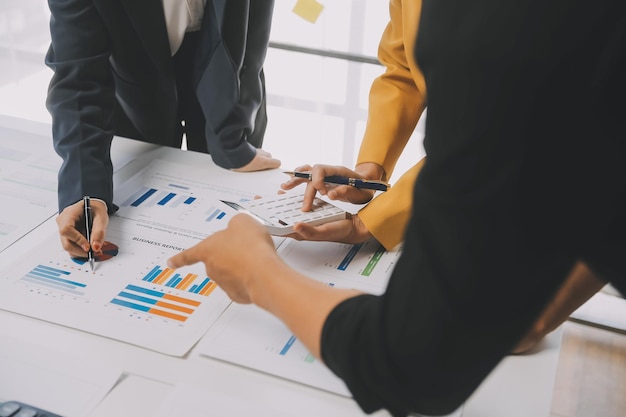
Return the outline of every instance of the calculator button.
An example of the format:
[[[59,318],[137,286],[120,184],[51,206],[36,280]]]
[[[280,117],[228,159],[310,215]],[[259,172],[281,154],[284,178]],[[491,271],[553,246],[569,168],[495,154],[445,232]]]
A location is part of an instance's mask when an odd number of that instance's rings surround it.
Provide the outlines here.
[[[22,408],[18,413],[11,417],[37,417],[38,414],[37,411],[31,408],[30,408],[24,407],[26,408]]]
[[[307,212],[302,211],[302,207],[304,196],[297,194],[274,197],[269,197],[251,201],[242,202],[241,206],[261,219],[267,219],[266,225],[270,227],[271,233],[276,234],[285,234],[290,233],[290,227],[296,223],[301,222],[307,222],[313,225],[321,224],[326,221],[345,219],[346,215],[345,211],[322,199],[318,198],[314,198],[311,210]],[[226,202],[226,204],[236,209],[240,205]],[[279,229],[271,229],[275,226],[282,227]]]
[[[0,417],[7,417],[11,416],[17,411],[20,409],[20,405],[14,402],[8,402],[1,405],[0,406]]]

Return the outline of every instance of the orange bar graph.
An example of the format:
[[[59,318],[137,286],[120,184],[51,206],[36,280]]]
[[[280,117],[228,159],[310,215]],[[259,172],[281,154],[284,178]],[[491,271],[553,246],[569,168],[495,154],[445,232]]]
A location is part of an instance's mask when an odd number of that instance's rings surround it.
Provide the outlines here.
[[[169,268],[165,268],[152,282],[154,283],[152,284],[157,284],[161,285],[167,278],[171,276],[174,271],[174,269]]]
[[[170,294],[163,294],[163,299],[174,301],[185,304],[197,307],[201,304],[200,302],[193,300],[177,296]]]
[[[193,281],[198,275],[196,274],[188,273],[184,278],[176,287],[178,289],[182,290],[186,290],[187,288]]]
[[[189,314],[192,314],[195,310],[191,308],[177,305],[175,304],[170,303],[161,301],[158,301],[155,305],[157,306],[166,308]]]
[[[207,296],[211,294],[211,293],[217,285],[216,285],[214,281],[210,281],[200,292],[199,294],[205,296]]]
[[[148,311],[148,313],[165,317],[179,321],[186,321],[188,317],[165,311],[152,308]]]

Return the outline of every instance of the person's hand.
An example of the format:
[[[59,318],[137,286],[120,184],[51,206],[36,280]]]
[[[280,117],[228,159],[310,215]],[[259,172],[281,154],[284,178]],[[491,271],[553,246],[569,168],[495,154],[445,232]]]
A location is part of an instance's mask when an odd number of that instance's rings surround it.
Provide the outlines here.
[[[287,236],[297,240],[324,241],[329,241],[352,244],[364,242],[372,238],[372,236],[366,227],[361,221],[358,215],[353,215],[349,214],[348,218],[314,226],[304,223],[298,223],[293,226],[294,233],[292,233]]]
[[[58,226],[62,247],[66,251],[73,257],[87,257],[90,245],[85,236],[84,202],[81,200],[76,203],[67,207],[57,216],[56,221]],[[96,255],[101,253],[105,237],[109,219],[106,206],[102,201],[91,199],[91,205],[92,215],[91,248]]]
[[[371,200],[374,194],[373,190],[359,189],[351,186],[330,184],[323,182],[326,176],[334,175],[362,179],[372,179],[365,177],[359,173],[342,166],[334,166],[317,164],[313,166],[307,165],[299,166],[295,170],[301,172],[311,172],[312,176],[311,181],[304,179],[294,177],[280,185],[283,190],[290,190],[303,183],[307,183],[304,195],[302,211],[310,211],[317,192],[328,197],[331,200],[335,200],[348,202],[356,204],[362,204]]]
[[[240,303],[249,303],[253,302],[250,292],[251,282],[269,265],[273,262],[281,262],[275,250],[273,241],[265,228],[256,220],[245,214],[238,214],[231,219],[226,229],[216,233],[194,246],[170,258],[166,264],[171,268],[177,268],[203,261],[208,276],[216,282],[228,295],[234,301]]]
[[[244,166],[239,168],[233,169],[233,171],[242,172],[248,172],[265,170],[278,168],[281,164],[281,161],[272,157],[271,153],[257,147],[256,152],[256,156],[248,164]]]

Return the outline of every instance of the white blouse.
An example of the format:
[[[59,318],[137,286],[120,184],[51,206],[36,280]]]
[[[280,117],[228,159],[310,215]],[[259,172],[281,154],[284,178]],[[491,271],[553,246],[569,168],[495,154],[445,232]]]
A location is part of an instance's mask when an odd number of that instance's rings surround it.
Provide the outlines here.
[[[182,43],[184,37],[186,32],[196,31],[200,29],[202,21],[206,0],[162,0],[171,52],[172,57],[176,53]]]

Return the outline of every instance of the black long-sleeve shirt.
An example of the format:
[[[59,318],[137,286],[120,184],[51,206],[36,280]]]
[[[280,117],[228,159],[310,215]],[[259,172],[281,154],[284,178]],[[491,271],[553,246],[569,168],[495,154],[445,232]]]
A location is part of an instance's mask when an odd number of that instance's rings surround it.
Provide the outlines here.
[[[428,159],[415,185],[412,218],[406,232],[403,252],[383,296],[363,295],[344,301],[329,314],[322,333],[322,356],[325,363],[346,382],[356,401],[368,413],[384,407],[399,416],[412,412],[437,415],[451,412],[459,406],[524,335],[578,260],[586,262],[591,269],[626,294],[626,60],[626,3],[604,0],[591,4],[576,0],[478,1],[424,0],[416,51],[417,62],[425,74],[428,98],[425,146]]]

